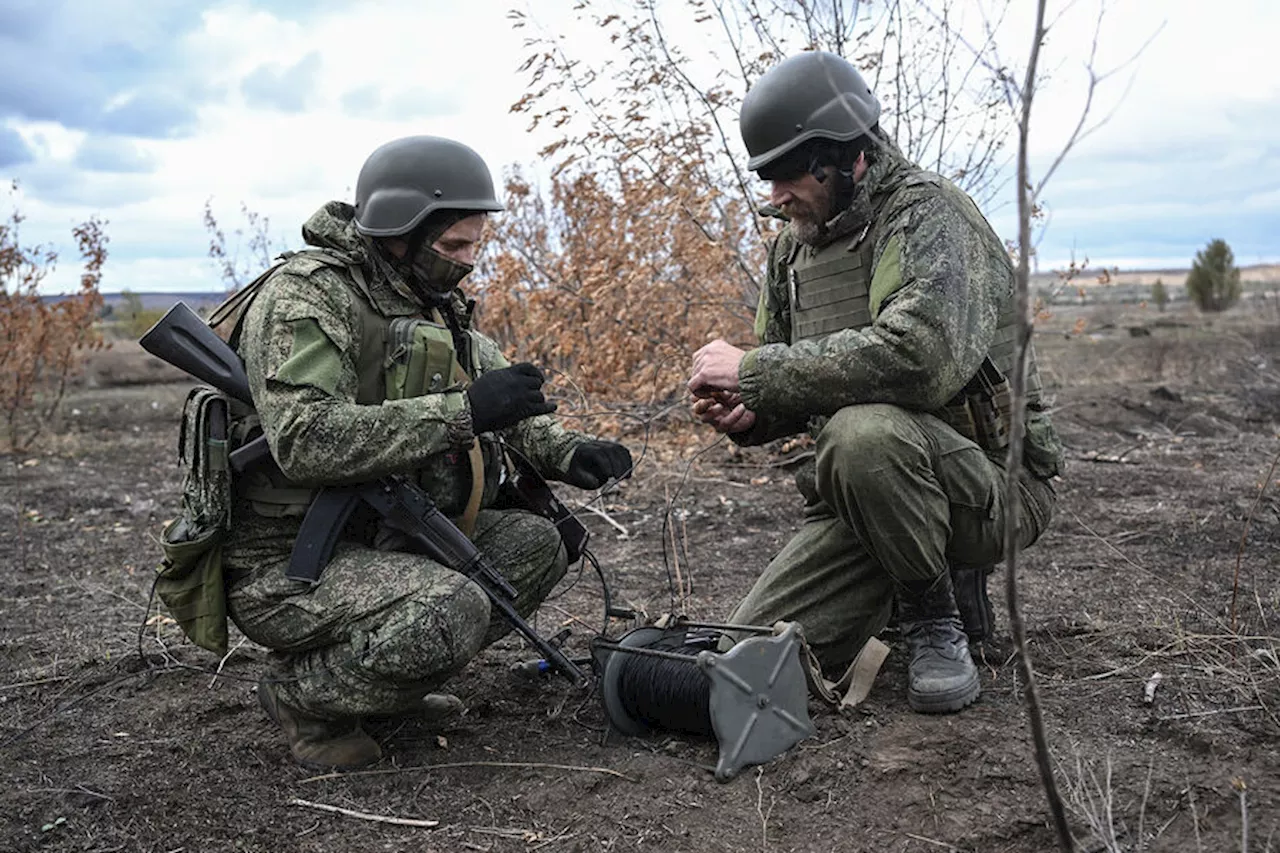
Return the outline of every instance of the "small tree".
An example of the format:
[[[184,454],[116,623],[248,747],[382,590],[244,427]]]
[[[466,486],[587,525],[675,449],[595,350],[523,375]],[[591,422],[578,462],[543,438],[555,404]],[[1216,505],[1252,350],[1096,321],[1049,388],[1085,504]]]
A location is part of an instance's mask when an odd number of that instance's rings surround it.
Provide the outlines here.
[[[208,198],[204,207],[202,220],[210,239],[207,254],[214,263],[228,293],[236,291],[253,280],[271,265],[272,258],[287,247],[276,247],[271,237],[269,217],[250,209],[247,204],[241,201],[240,210],[244,224],[231,231],[234,243],[230,245],[220,222],[213,209],[213,199]]]
[[[165,312],[161,310],[145,308],[142,298],[138,293],[126,289],[121,292],[121,307],[115,315],[117,321],[116,328],[117,334],[129,339],[138,339],[159,320]]]
[[[1235,303],[1241,294],[1240,270],[1235,266],[1233,251],[1223,239],[1214,239],[1205,248],[1198,252],[1185,282],[1189,296],[1202,311],[1223,311]]]
[[[1169,300],[1169,295],[1167,289],[1163,283],[1162,279],[1157,278],[1152,286],[1151,293],[1151,300],[1157,307],[1159,311],[1163,312]]]
[[[83,264],[79,292],[57,300],[46,300],[38,288],[53,268],[58,256],[48,247],[23,245],[18,231],[23,218],[16,209],[0,225],[0,410],[10,451],[19,452],[28,448],[58,409],[68,381],[78,366],[83,349],[102,345],[94,323],[103,302],[98,289],[107,253],[103,221],[92,218],[72,229]]]

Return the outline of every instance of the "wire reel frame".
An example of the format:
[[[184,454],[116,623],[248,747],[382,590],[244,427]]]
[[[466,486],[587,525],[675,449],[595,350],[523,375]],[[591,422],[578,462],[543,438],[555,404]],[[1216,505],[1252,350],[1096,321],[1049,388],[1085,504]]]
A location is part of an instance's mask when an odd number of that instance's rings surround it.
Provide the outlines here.
[[[670,628],[643,627],[632,630],[615,642],[597,639],[592,646],[608,655],[597,666],[603,704],[612,727],[623,735],[642,736],[653,731],[648,724],[635,718],[622,702],[620,686],[627,656],[639,655],[691,662],[710,680],[710,718],[720,751],[714,777],[722,783],[733,779],[744,767],[768,762],[817,732],[807,712],[808,689],[801,658],[801,634],[797,623],[781,621],[776,629],[771,627],[679,621]],[[652,644],[685,629],[730,630],[754,634],[722,653],[706,650],[690,655],[649,648]]]

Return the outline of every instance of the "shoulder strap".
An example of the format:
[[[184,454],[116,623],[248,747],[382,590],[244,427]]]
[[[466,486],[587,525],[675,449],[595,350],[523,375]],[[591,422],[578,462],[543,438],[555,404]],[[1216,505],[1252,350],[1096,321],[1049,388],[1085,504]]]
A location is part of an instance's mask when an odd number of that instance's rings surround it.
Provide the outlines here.
[[[216,328],[231,317],[238,314],[242,315],[261,287],[271,276],[283,266],[287,259],[283,254],[275,263],[250,283],[234,293],[217,307],[210,316],[207,324],[212,328]]]
[[[322,248],[309,248],[298,251],[287,251],[280,254],[275,263],[247,285],[233,294],[215,309],[207,323],[214,329],[234,316],[234,323],[227,340],[232,347],[237,349],[242,319],[264,284],[291,262],[302,267],[296,271],[305,277],[321,267],[341,267],[358,271],[358,266],[348,257],[333,250]],[[357,273],[358,281],[363,281],[363,273]],[[302,258],[300,263],[294,260]]]

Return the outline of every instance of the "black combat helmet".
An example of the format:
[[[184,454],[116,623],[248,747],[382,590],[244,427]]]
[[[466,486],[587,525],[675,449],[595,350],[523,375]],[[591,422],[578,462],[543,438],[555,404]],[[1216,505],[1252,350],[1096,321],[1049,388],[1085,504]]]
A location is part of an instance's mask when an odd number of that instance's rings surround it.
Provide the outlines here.
[[[364,235],[381,237],[406,235],[436,210],[472,211],[500,211],[504,206],[496,199],[491,175],[483,159],[472,148],[452,140],[426,135],[401,138],[382,145],[368,157],[358,176],[355,197],[355,226]]]
[[[869,132],[878,122],[881,108],[878,100],[856,68],[838,55],[822,51],[810,51],[790,57],[768,71],[747,92],[740,111],[740,131],[749,155],[748,170],[757,171],[810,139],[825,139],[841,142],[851,141]]]

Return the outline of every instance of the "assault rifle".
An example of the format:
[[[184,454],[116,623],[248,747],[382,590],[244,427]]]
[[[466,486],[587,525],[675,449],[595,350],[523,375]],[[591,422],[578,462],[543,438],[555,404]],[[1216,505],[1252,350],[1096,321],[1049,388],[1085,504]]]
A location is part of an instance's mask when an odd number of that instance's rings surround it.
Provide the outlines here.
[[[429,557],[475,581],[503,617],[538,650],[549,665],[580,687],[588,686],[588,676],[557,647],[538,635],[513,606],[517,592],[449,518],[440,512],[426,492],[402,475],[386,475],[363,485],[322,488],[309,506],[296,541],[286,576],[315,584],[330,558],[348,518],[359,504],[368,505],[395,529],[408,536],[414,546]],[[178,302],[138,341],[146,351],[252,408],[247,375],[238,354],[182,302]],[[576,523],[525,459],[517,465],[523,480],[516,489],[556,517]],[[231,453],[231,469],[238,473],[271,460],[266,438],[261,435]],[[568,524],[571,534],[565,538],[571,553],[582,548],[586,530]]]

